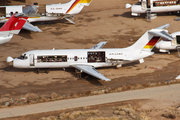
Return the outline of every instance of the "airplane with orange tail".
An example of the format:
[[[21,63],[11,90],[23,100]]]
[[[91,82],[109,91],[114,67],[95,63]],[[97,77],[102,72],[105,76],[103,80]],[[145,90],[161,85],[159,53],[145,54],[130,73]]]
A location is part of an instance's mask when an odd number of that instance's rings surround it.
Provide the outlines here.
[[[17,14],[12,15],[12,16],[0,29],[0,44],[6,43],[6,42],[10,41],[13,36],[13,34],[18,34],[22,28],[23,26],[26,22],[28,18],[29,17],[21,17],[24,15],[19,13]]]
[[[74,19],[74,15],[78,14],[84,7],[85,6],[89,6],[92,1],[93,0],[72,0],[66,3],[52,4],[42,5],[38,5],[38,3],[34,3],[33,5],[22,5],[4,6],[0,6],[0,10],[4,11],[4,16],[1,16],[0,19],[0,23],[2,23],[6,22],[11,15],[15,13],[23,13],[29,17],[28,20],[30,23],[33,22],[49,21],[54,20],[65,19],[70,22],[74,24],[75,24]],[[23,25],[23,29],[30,30],[29,27],[30,26],[26,23],[24,27]]]
[[[38,70],[42,68],[63,68],[72,67],[80,71],[80,72],[84,72],[99,79],[107,81],[111,80],[107,78],[96,70],[95,68],[104,67],[108,67],[112,66],[121,67],[123,63],[124,64],[136,61],[138,61],[142,64],[144,62],[143,58],[147,57],[155,53],[150,51],[155,47],[155,45],[161,38],[161,37],[169,40],[173,40],[174,38],[170,35],[168,33],[164,28],[166,28],[170,25],[168,24],[162,26],[155,29],[152,29],[148,31],[135,43],[131,46],[126,48],[116,48],[102,49],[102,47],[107,43],[105,42],[101,42],[89,49],[76,49],[54,50],[56,49],[48,50],[37,50],[29,51],[24,53],[19,57],[14,59],[11,57],[7,57],[7,62],[13,62],[13,67],[20,68],[35,68]]]

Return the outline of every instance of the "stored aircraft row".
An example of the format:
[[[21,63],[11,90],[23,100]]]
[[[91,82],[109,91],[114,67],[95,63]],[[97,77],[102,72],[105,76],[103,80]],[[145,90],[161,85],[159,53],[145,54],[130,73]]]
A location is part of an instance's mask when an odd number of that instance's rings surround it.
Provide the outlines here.
[[[4,16],[0,17],[0,23],[4,23],[5,22],[15,13],[23,13],[29,17],[28,20],[28,22],[32,22],[45,21],[49,21],[63,19],[63,18],[74,24],[75,24],[73,20],[70,19],[75,17],[73,16],[77,14],[85,7],[83,6],[89,6],[92,1],[93,0],[72,0],[68,2],[61,4],[62,3],[56,4],[38,5],[38,3],[34,3],[33,5],[22,5],[4,6],[0,6],[0,11],[4,11]],[[26,23],[25,24],[22,28],[28,30],[33,31],[42,31],[38,28],[33,26]]]
[[[139,0],[136,4],[132,5],[131,6],[128,2],[126,5],[126,8],[131,8],[131,15],[134,16],[139,16],[143,13],[147,13],[148,12],[148,8],[150,12],[153,13],[169,12],[178,12],[179,14],[180,8],[180,0]]]
[[[110,81],[110,79],[105,77],[105,76],[98,72],[95,68],[104,67],[108,67],[112,66],[121,67],[122,65],[123,64],[138,61],[142,64],[144,62],[143,58],[147,57],[155,53],[151,51],[154,47],[157,42],[162,38],[169,39],[167,40],[171,40],[175,39],[164,29],[170,25],[168,24],[167,24],[160,27],[153,29],[149,30],[131,46],[126,48],[116,48],[102,49],[102,47],[107,43],[105,42],[101,42],[93,47],[89,49],[72,49],[54,50],[56,49],[48,50],[35,50],[26,52],[21,55],[21,56],[14,59],[11,57],[7,57],[7,62],[13,62],[13,66],[17,68],[63,68],[72,67],[95,77],[102,80],[109,81]]]

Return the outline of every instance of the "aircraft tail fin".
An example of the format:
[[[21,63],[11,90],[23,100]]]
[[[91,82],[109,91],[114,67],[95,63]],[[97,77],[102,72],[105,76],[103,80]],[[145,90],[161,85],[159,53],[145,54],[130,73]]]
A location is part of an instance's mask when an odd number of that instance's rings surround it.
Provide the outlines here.
[[[167,40],[171,40],[175,39],[167,32],[168,31],[163,29],[163,28],[167,28],[168,24],[165,25],[154,29],[152,29],[148,31],[136,41],[137,42],[133,44],[133,45],[129,47],[129,50],[133,51],[132,52],[128,57],[129,60],[134,59],[135,59],[135,57],[139,57],[141,58],[148,57],[146,56],[152,55],[152,52],[151,51],[154,47],[157,42],[162,38],[169,39]],[[138,59],[140,58],[137,58],[137,60]],[[139,53],[139,56],[138,55]]]
[[[26,22],[26,19],[27,21],[28,17],[21,17],[24,15],[19,13],[17,14],[12,15],[12,17],[0,28],[0,32],[10,31],[10,33],[14,34],[18,34],[21,29]]]
[[[67,10],[66,14],[77,14],[82,10],[84,6],[89,6],[92,1],[93,0],[75,0],[68,10]]]

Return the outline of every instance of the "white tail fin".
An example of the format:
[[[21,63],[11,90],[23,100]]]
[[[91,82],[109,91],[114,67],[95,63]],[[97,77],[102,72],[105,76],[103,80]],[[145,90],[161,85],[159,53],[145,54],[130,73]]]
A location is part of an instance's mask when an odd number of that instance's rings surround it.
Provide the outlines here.
[[[146,32],[142,37],[138,39],[139,40],[127,49],[130,50],[131,48],[132,53],[128,55],[128,60],[138,59],[146,57],[153,54],[153,53],[150,51],[154,48],[155,44],[159,41],[161,37],[167,39],[172,40],[174,39],[171,35],[167,33],[167,31],[162,28],[167,28],[168,24],[165,25],[160,27],[159,27],[155,29],[152,29]]]

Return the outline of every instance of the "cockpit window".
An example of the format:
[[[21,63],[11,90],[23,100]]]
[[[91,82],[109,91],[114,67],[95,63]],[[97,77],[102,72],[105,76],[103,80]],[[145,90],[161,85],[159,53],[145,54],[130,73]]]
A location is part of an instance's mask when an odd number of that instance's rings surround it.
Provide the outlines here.
[[[141,5],[141,2],[138,2],[134,5]]]
[[[23,60],[27,59],[27,57],[25,53],[24,55],[22,55],[19,57],[17,58]]]

